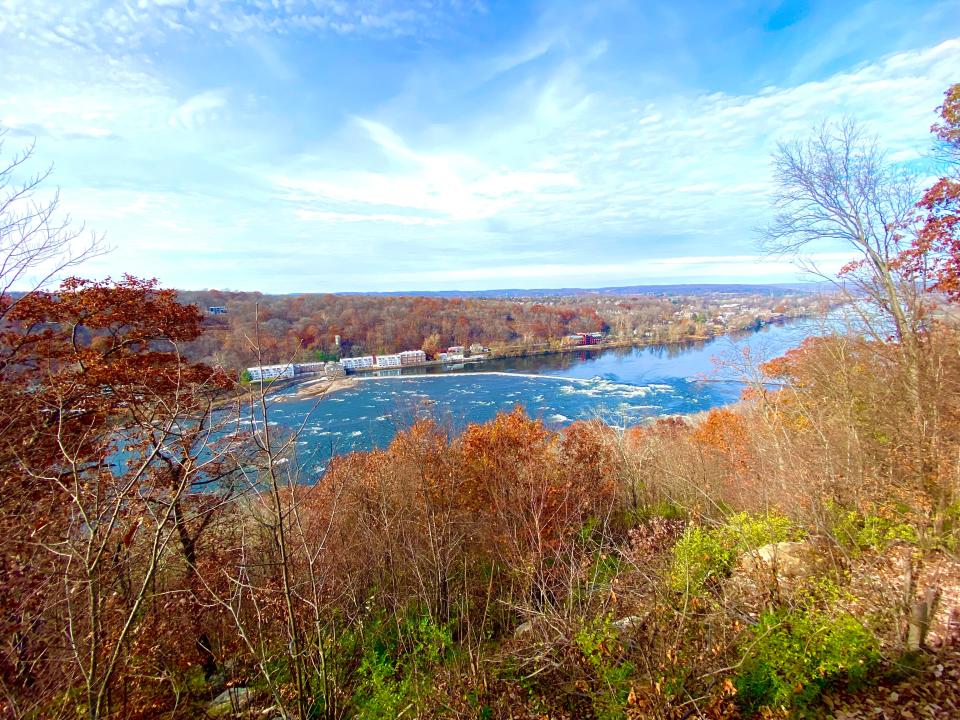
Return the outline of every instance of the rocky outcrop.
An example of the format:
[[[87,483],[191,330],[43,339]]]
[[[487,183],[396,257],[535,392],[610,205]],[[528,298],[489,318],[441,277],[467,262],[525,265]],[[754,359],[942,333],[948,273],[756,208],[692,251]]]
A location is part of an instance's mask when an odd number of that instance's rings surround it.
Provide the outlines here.
[[[249,707],[252,700],[252,692],[249,688],[241,687],[234,687],[223,691],[206,706],[206,714],[210,717],[226,717],[244,711]]]
[[[803,541],[797,542],[782,542],[766,545],[746,553],[740,558],[739,573],[759,573],[775,578],[779,581],[808,578],[822,573],[826,565],[826,559],[811,542]]]

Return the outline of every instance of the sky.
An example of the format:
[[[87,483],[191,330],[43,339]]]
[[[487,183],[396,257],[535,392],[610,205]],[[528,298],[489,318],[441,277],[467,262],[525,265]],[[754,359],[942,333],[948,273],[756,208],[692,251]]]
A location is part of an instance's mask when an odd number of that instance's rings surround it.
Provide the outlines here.
[[[918,166],[931,147],[929,129],[947,86],[960,80],[960,0],[631,1],[413,0],[0,0],[0,127],[6,129],[4,156],[35,139],[35,169],[52,163],[64,210],[104,236],[112,251],[77,270],[87,278],[130,273],[171,287],[300,292],[576,287],[695,282],[791,282],[801,277],[790,261],[759,255],[757,231],[769,217],[772,151],[778,141],[806,136],[816,123],[849,115],[863,122],[899,164]],[[824,271],[834,271],[848,259],[842,248],[823,248],[813,258]]]

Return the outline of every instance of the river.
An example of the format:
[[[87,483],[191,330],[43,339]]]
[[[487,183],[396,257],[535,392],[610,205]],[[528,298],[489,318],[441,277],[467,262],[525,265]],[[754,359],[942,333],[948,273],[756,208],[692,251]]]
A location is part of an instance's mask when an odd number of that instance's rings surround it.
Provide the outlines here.
[[[270,409],[270,421],[280,427],[303,428],[298,444],[299,461],[308,474],[322,472],[331,455],[386,446],[400,428],[406,427],[417,417],[429,413],[453,433],[470,423],[490,420],[499,412],[521,404],[530,415],[541,419],[549,426],[558,427],[580,419],[598,418],[620,425],[636,424],[653,417],[694,413],[736,401],[744,387],[742,369],[782,354],[808,336],[821,333],[820,321],[797,320],[738,335],[688,343],[602,350],[586,350],[521,358],[508,358],[415,370],[401,375],[364,376],[356,387],[318,399],[294,399],[290,388],[277,396]]]

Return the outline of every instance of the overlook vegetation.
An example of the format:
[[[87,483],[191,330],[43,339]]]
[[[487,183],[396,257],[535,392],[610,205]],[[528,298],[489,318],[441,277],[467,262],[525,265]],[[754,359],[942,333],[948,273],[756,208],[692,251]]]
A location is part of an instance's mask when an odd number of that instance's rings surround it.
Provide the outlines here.
[[[307,477],[297,463],[295,435],[271,427],[269,390],[239,394],[232,374],[186,358],[183,349],[203,336],[202,313],[150,280],[67,281],[56,291],[2,296],[0,346],[0,709],[10,718],[511,718],[874,717],[888,705],[928,718],[958,716],[960,668],[960,330],[957,326],[960,86],[951,88],[934,129],[952,163],[919,202],[902,204],[900,180],[853,124],[822,127],[807,144],[783,146],[776,157],[779,216],[767,239],[783,251],[823,237],[846,243],[860,255],[844,272],[865,312],[858,331],[814,339],[757,369],[740,404],[627,429],[583,422],[552,432],[519,408],[453,437],[427,416],[411,424],[386,449],[337,457],[321,478]],[[30,191],[0,182],[5,269],[59,257],[61,270],[73,267],[61,230],[31,223]],[[264,339],[255,322],[245,334],[255,358]]]

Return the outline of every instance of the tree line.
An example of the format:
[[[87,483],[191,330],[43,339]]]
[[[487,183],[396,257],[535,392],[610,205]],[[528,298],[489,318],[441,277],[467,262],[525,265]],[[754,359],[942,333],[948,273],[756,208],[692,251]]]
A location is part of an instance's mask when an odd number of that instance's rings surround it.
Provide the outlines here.
[[[181,300],[203,307],[226,306],[227,314],[206,317],[205,332],[185,348],[192,358],[232,369],[254,365],[255,358],[248,341],[254,330],[255,318],[259,318],[260,353],[266,362],[274,363],[344,356],[390,353],[410,349],[422,349],[431,357],[451,346],[480,344],[500,352],[557,346],[566,335],[581,332],[602,332],[615,339],[640,342],[674,342],[753,327],[759,319],[776,314],[800,314],[808,304],[812,313],[818,301],[809,294],[758,295],[754,294],[698,295],[588,295],[527,298],[447,298],[441,297],[310,294],[293,296],[272,296],[255,293],[209,291],[180,293]]]

